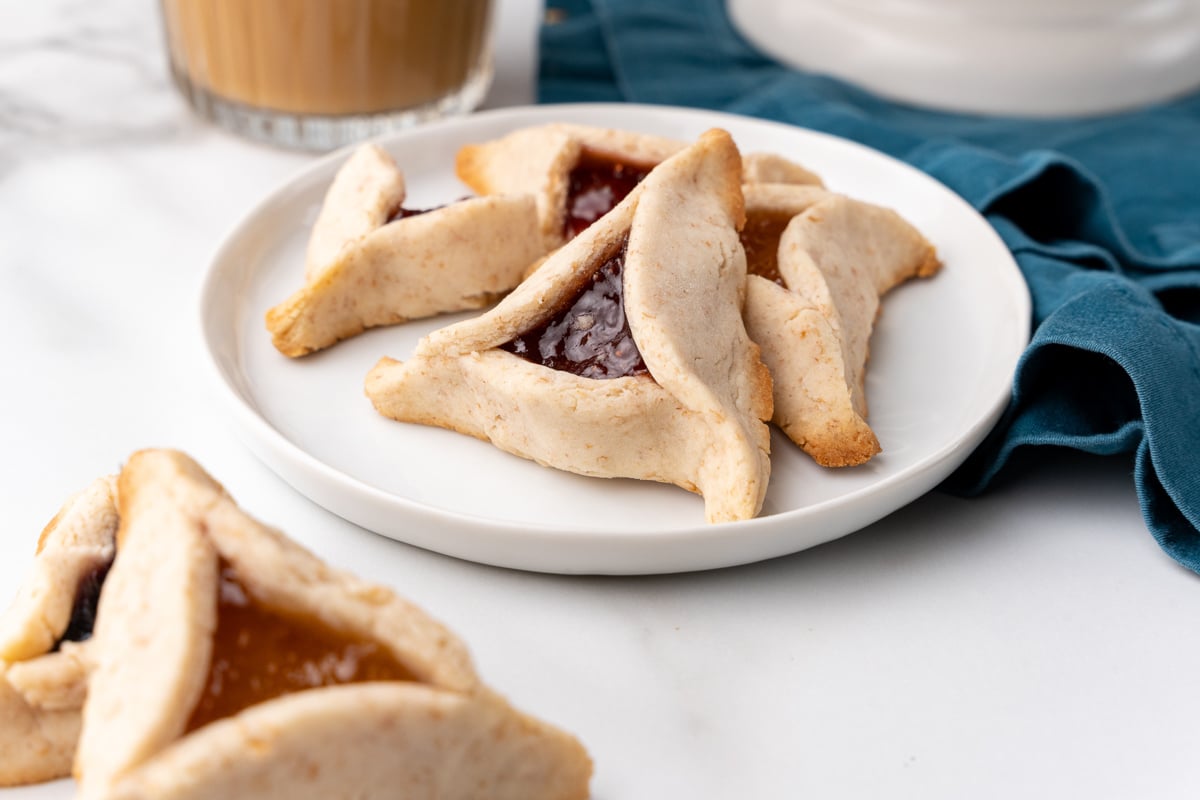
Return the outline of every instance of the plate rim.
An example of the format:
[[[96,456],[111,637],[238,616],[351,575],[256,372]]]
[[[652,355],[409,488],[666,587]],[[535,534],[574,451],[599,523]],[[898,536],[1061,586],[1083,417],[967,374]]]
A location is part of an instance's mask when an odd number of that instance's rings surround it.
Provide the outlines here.
[[[1013,338],[1002,351],[1012,357],[1012,369],[987,404],[987,410],[936,450],[873,483],[806,506],[748,520],[664,529],[636,527],[622,529],[578,527],[499,519],[428,505],[377,487],[344,472],[302,448],[274,426],[242,395],[222,366],[210,333],[211,310],[229,253],[253,228],[265,210],[281,202],[300,183],[342,161],[359,145],[370,142],[386,147],[413,135],[427,136],[439,129],[483,126],[490,122],[508,122],[514,126],[555,121],[556,117],[592,114],[661,114],[720,127],[724,121],[802,133],[886,161],[916,180],[934,183],[969,214],[981,220],[992,243],[1007,255],[1005,279],[1017,316],[1030,320],[1033,306],[1028,286],[1012,254],[993,227],[965,199],[933,177],[900,160],[853,140],[787,123],[726,112],[665,105],[621,103],[568,103],[518,106],[483,111],[381,135],[332,151],[299,167],[257,201],[239,218],[213,251],[202,280],[197,308],[203,360],[219,391],[220,402],[233,416],[241,442],[260,460],[304,497],[350,522],[387,538],[473,562],[531,571],[564,574],[660,574],[735,566],[798,552],[855,532],[921,497],[965,461],[1001,417],[1011,397],[1016,366],[1030,339],[1030,326],[1014,326]],[[777,546],[780,535],[758,540],[759,546],[738,556],[678,558],[672,565],[631,563],[638,558],[604,558],[604,547],[635,546],[649,552],[678,545],[679,541],[712,545],[744,531],[750,533],[782,529],[830,506],[853,508],[866,496],[905,494],[897,503],[893,497],[869,513],[858,513],[852,527],[812,540]],[[477,547],[455,546],[454,537],[418,535],[398,536],[362,521],[367,514],[346,514],[342,503],[327,497],[330,486],[342,493],[357,493],[368,506],[393,506],[414,519],[413,529],[428,524],[445,528],[483,527],[485,536],[496,536],[494,545],[514,535],[543,544],[570,536],[572,548],[594,555],[594,563],[572,564],[555,557],[513,558],[502,548],[490,547],[491,554],[480,559]],[[899,492],[905,487],[917,487],[913,492]]]

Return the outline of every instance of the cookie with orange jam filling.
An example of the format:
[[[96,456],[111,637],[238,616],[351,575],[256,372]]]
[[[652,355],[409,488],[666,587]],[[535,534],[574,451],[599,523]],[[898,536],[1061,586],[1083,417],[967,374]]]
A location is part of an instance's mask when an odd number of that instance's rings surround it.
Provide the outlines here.
[[[119,476],[121,558],[113,565],[102,600],[92,651],[93,666],[76,766],[82,798],[178,800],[218,797],[305,798],[478,797],[573,800],[587,797],[592,763],[575,737],[515,710],[478,679],[464,644],[441,624],[390,591],[331,568],[280,533],[253,520],[190,458],[168,450],[136,452]]]
[[[941,266],[933,246],[895,211],[808,187],[748,184],[745,188],[747,222],[742,234],[749,271],[744,319],[751,338],[759,345],[774,382],[774,423],[822,466],[850,466],[864,463],[880,451],[880,443],[866,420],[865,374],[871,333],[883,294],[906,279],[933,275]]]

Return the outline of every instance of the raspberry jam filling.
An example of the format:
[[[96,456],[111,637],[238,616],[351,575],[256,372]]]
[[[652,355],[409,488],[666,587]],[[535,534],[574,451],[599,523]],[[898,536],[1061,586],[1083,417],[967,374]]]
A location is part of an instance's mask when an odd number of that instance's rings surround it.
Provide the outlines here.
[[[567,240],[573,238],[621,202],[651,171],[652,166],[640,166],[621,162],[584,151],[569,177],[566,211],[563,234]]]
[[[78,586],[70,619],[67,628],[55,646],[56,651],[63,642],[82,642],[90,639],[94,631],[98,602],[103,585],[111,566],[111,561],[95,568],[82,577]]]
[[[532,362],[588,378],[605,379],[648,374],[648,370],[634,341],[625,314],[623,303],[622,274],[628,241],[624,240],[617,252],[603,264],[573,303],[542,326],[527,332],[502,345],[502,349],[520,356]]]

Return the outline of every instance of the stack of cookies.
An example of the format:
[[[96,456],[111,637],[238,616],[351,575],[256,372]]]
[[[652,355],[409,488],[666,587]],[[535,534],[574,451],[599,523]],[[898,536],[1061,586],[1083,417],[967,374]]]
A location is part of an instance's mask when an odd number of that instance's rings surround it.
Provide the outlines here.
[[[69,501],[42,533],[31,575],[0,623],[0,787],[74,776],[85,800],[199,800],[203,798],[491,798],[577,800],[587,797],[592,762],[575,737],[516,710],[478,678],[464,643],[419,608],[386,589],[333,569],[286,537],[249,517],[194,461],[179,452],[152,450],[135,453],[117,476],[102,479]]]
[[[483,314],[427,335],[404,363],[384,356],[365,378],[366,394],[378,412],[397,421],[439,426],[478,437],[522,458],[588,476],[636,478],[671,483],[703,495],[708,522],[749,519],[760,513],[770,474],[770,421],[823,467],[862,465],[882,449],[866,420],[865,372],[871,333],[884,293],[906,279],[933,275],[941,267],[933,246],[895,212],[827,191],[816,174],[778,154],[741,154],[728,133],[714,128],[691,143],[623,131],[555,124],[518,130],[500,139],[465,147],[457,154],[456,173],[478,195],[429,210],[406,208],[403,176],[389,155],[372,144],[359,149],[338,173],[312,232],[303,287],[266,315],[275,346],[288,357],[303,356],[374,326],[492,305]]]

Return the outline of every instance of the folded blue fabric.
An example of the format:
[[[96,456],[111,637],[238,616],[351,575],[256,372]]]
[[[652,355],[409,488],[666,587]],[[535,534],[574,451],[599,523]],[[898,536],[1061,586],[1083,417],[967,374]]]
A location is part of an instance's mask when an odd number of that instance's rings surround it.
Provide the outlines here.
[[[1189,569],[1200,570],[1200,94],[1134,113],[1075,120],[1029,120],[945,114],[894,104],[831,78],[791,70],[761,55],[733,30],[720,0],[547,0],[553,10],[542,30],[539,93],[541,102],[622,101],[702,107],[783,121],[857,140],[915,165],[961,194],[991,222],[1015,255],[1034,299],[1033,340],[1018,366],[1010,408],[989,438],[944,486],[951,491],[972,495],[1052,445],[1099,454],[1133,454],[1135,483],[1147,525],[1165,552]]]

